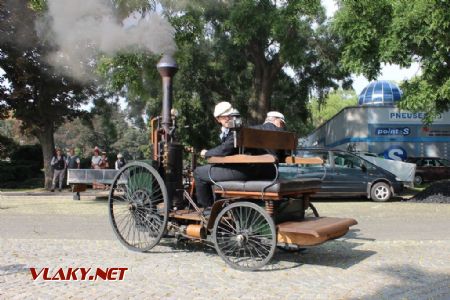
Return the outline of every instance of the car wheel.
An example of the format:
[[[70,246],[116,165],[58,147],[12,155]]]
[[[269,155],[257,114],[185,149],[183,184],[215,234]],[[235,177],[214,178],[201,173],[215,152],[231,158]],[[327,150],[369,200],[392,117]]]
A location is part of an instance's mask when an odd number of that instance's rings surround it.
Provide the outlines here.
[[[384,182],[379,182],[375,184],[374,184],[371,190],[371,199],[376,202],[384,202],[388,201],[391,197],[391,190],[389,184],[388,184]]]
[[[414,178],[414,184],[419,185],[421,185],[423,183],[423,179],[422,176],[418,175],[417,174]]]

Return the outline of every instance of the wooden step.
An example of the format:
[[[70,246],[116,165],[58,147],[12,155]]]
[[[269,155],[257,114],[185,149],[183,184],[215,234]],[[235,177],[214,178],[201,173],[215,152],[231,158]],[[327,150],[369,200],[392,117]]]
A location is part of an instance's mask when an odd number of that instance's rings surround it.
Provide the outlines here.
[[[348,232],[349,227],[357,224],[356,220],[349,218],[319,217],[305,218],[305,221],[287,222],[281,223],[277,225],[278,232],[277,236],[279,244],[280,243],[296,244],[300,246],[307,246],[320,244],[328,240],[334,239],[344,235]]]

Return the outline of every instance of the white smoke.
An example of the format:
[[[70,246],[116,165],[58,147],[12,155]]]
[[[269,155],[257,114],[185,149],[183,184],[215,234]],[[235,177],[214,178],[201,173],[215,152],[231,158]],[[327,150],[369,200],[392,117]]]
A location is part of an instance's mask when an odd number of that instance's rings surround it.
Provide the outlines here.
[[[134,24],[126,26],[117,22],[113,8],[108,0],[48,0],[48,15],[45,23],[50,25],[51,32],[44,33],[56,43],[58,50],[47,57],[50,63],[60,68],[67,74],[82,80],[90,80],[93,75],[89,71],[95,63],[97,55],[101,54],[112,55],[120,51],[134,50],[138,49],[156,54],[163,53],[172,54],[176,49],[174,38],[174,30],[167,20],[156,13],[149,13]]]

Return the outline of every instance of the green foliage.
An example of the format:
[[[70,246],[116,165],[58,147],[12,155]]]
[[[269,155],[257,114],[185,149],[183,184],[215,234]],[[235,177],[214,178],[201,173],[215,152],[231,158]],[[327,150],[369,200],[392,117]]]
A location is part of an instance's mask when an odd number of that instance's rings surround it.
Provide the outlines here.
[[[40,145],[24,145],[22,146],[16,146],[10,154],[9,157],[12,161],[0,161],[0,188],[11,188],[23,186],[23,182],[34,178],[38,178],[42,177],[43,157]],[[28,184],[24,185],[28,187]],[[41,179],[40,183],[42,183]]]
[[[38,143],[38,140],[33,136],[26,130],[23,130],[22,123],[21,121],[13,118],[6,119],[0,119],[0,135],[2,135],[11,138],[15,143],[23,145],[29,145]]]
[[[0,188],[7,188],[30,187],[36,187],[35,182],[38,177],[38,182],[42,187],[42,173],[39,167],[35,164],[31,162],[27,161],[10,162],[0,161]]]
[[[45,11],[47,7],[47,1],[45,0],[29,0],[29,7],[33,10],[38,12]]]
[[[130,109],[129,113],[131,117],[139,119],[143,112],[147,109],[147,114],[152,115],[157,114],[155,110],[155,103],[159,95],[160,77],[156,69],[156,64],[159,57],[146,53],[133,53],[121,53],[112,57],[108,57],[104,56],[99,59],[98,72],[105,80],[106,88],[112,91],[118,92],[126,96]],[[140,127],[142,127],[142,120],[138,120],[141,122]]]
[[[337,87],[336,79],[345,80],[347,74],[340,71],[337,61],[339,50],[335,39],[328,30],[324,22],[325,18],[324,10],[319,0],[303,1],[288,1],[282,4],[271,1],[247,1],[233,2],[223,8],[223,13],[207,18],[207,25],[213,24],[214,33],[229,47],[219,47],[219,54],[234,58],[240,56],[246,60],[244,66],[249,67],[251,72],[250,96],[246,100],[250,118],[254,121],[263,121],[266,111],[279,108],[274,103],[273,93],[284,94],[290,98],[297,94],[306,95],[301,100],[306,103],[312,90],[316,90],[320,98],[325,95],[330,87]],[[284,75],[283,67],[291,66],[296,79]],[[291,84],[286,85],[277,83],[280,78],[291,81]],[[235,49],[236,56],[231,56],[226,51],[230,48]],[[289,85],[293,86],[297,89],[278,90]],[[297,109],[297,114],[306,116]]]
[[[41,146],[38,144],[34,144],[36,145],[23,145],[16,147],[15,151],[12,152],[10,156],[11,161],[17,162],[18,161],[26,161],[35,162],[40,170],[43,166],[43,155]]]
[[[0,66],[5,72],[0,81],[10,83],[0,90],[0,106],[5,106],[14,113],[14,117],[21,120],[24,128],[30,129],[33,133],[55,127],[62,123],[65,117],[73,117],[79,112],[80,104],[87,101],[87,90],[76,82],[68,78],[64,77],[47,64],[45,60],[48,53],[53,50],[53,45],[37,36],[35,28],[36,13],[28,7],[28,2],[24,0],[14,1],[8,0],[0,4],[0,15],[3,21],[0,30],[1,35],[0,42]]]
[[[126,17],[132,12],[136,12],[145,13],[151,10],[154,10],[156,3],[156,1],[150,0],[112,0],[112,1],[116,8],[118,13],[118,17],[122,19]]]
[[[34,165],[23,164],[23,163],[19,164],[7,162],[0,162],[1,169],[0,178],[0,182],[4,182],[19,181],[24,180],[28,178],[32,178],[40,173],[38,168],[37,171]]]
[[[162,1],[163,9],[175,30],[175,38],[178,49],[175,55],[179,68],[174,80],[174,106],[181,113],[178,120],[179,132],[178,138],[184,143],[199,149],[217,144],[217,126],[212,115],[213,106],[220,101],[230,101],[240,112],[246,122],[251,125],[262,122],[267,110],[280,110],[288,116],[289,129],[304,131],[308,116],[307,103],[313,90],[322,100],[331,87],[338,87],[337,80],[344,80],[344,85],[348,84],[347,73],[341,71],[338,59],[340,54],[339,42],[328,29],[323,8],[319,0],[291,1],[276,6],[273,1],[211,1],[197,0],[184,2],[174,1]],[[133,118],[138,118],[144,110],[150,118],[159,115],[161,110],[161,80],[155,66],[159,58],[148,54],[132,53],[122,53],[112,58],[101,58],[99,73],[107,80],[108,88],[125,96],[131,108],[129,112]],[[294,76],[287,76],[283,68],[290,67]]]
[[[4,136],[0,134],[0,159],[4,159],[9,158],[18,146],[16,142],[12,139],[6,136]]]
[[[146,147],[149,142],[147,130],[134,126],[127,116],[125,112],[121,111],[117,103],[97,100],[94,107],[89,115],[65,123],[55,132],[55,141],[58,146],[64,149],[73,147],[79,150],[77,154],[81,157],[91,158],[94,147],[97,146],[109,154],[112,153],[115,162],[115,156],[119,151],[128,159],[133,158],[140,159],[145,157]],[[88,162],[86,167],[90,167],[90,162]]]
[[[428,113],[427,123],[439,113],[450,108],[450,58],[449,54],[450,46],[450,2],[434,0],[401,0],[389,1],[385,0],[363,1],[342,0],[340,9],[336,14],[333,26],[337,34],[343,39],[344,49],[342,57],[344,66],[350,71],[363,74],[372,80],[380,73],[380,62],[398,64],[403,67],[408,67],[413,62],[419,62],[421,67],[421,75],[405,83],[401,87],[404,92],[403,101],[399,104],[402,108],[414,111],[424,111]]]
[[[54,146],[53,134],[55,129],[68,119],[72,119],[82,114],[81,105],[88,102],[89,97],[95,97],[98,92],[95,82],[91,82],[87,85],[81,84],[55,70],[47,61],[48,55],[55,50],[55,45],[50,40],[39,37],[35,27],[38,18],[45,6],[45,1],[5,0],[0,2],[0,58],[0,67],[5,72],[0,78],[0,117],[5,117],[5,111],[11,112],[13,117],[21,121],[22,129],[38,138],[44,153],[44,166],[46,187],[49,187],[51,180],[50,160]],[[42,31],[49,30],[44,27]]]
[[[357,94],[353,91],[343,90],[339,90],[333,92],[329,94],[325,102],[323,103],[317,99],[313,99],[309,104],[310,109],[311,113],[311,119],[313,128],[316,128],[330,119],[344,108],[349,106],[353,106],[357,105]]]

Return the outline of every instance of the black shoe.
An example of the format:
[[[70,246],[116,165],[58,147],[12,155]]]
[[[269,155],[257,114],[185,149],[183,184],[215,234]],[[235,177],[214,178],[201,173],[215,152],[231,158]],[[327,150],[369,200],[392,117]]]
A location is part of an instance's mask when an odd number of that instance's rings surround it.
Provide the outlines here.
[[[55,192],[55,190],[53,189],[49,190],[52,192]]]

